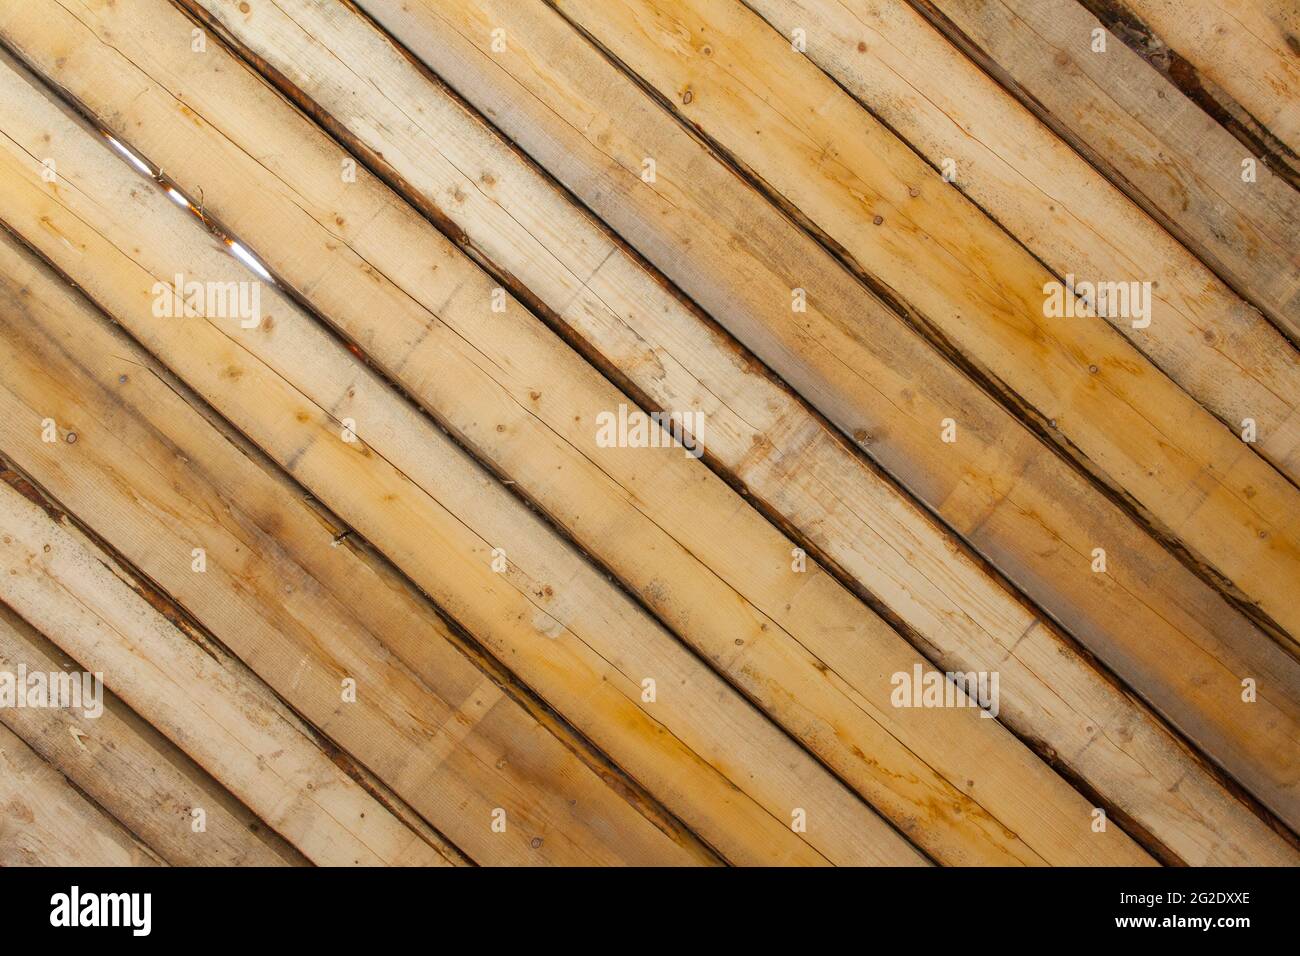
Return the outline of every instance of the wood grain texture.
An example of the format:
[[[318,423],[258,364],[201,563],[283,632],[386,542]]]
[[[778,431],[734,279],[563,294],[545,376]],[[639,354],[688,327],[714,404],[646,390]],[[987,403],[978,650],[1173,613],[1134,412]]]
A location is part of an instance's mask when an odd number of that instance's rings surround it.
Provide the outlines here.
[[[1295,155],[1253,83],[1265,83],[1283,110],[1296,100],[1267,57],[1210,74],[1206,50],[1237,54],[1296,19],[1265,0],[1191,12],[1204,29],[1160,26],[1164,0],[835,0],[110,0],[40,0],[0,10],[0,580],[0,668],[105,671],[105,712],[0,708],[0,750],[59,812],[42,816],[20,801],[6,862],[221,865],[1295,865],[1300,862],[1300,622],[1289,596],[1300,576],[1300,383]],[[1100,316],[1060,279],[1151,288],[1153,311]]]
[[[157,857],[119,824],[79,793],[73,786],[9,729],[0,725],[0,866],[161,866]]]
[[[1033,112],[1269,318],[1295,343],[1300,343],[1300,264],[1296,258],[1300,197],[1293,188],[1141,56],[1110,34],[1105,55],[1091,52],[1092,31],[1104,28],[1077,0],[972,4],[931,0],[940,23]],[[943,55],[944,72],[906,69],[921,58],[900,55],[889,41],[900,21],[910,27],[919,17],[904,5],[862,4],[852,7],[872,55],[856,56],[839,44],[846,28],[828,25],[831,43],[820,39],[808,52],[842,81],[859,70],[865,83],[891,82],[876,65],[883,61],[926,93],[924,98],[901,91],[909,108],[933,114],[932,99],[971,127],[969,143],[960,130],[916,136],[911,111],[897,108],[892,95],[871,100],[883,119],[924,151],[930,141],[973,171],[957,183],[1023,239],[1055,243],[1057,230],[1070,228],[1067,209],[1080,209],[1082,225],[1094,223],[1092,204],[1106,195],[1062,195],[1060,182],[1035,173],[1045,162],[1060,170],[1062,145],[1041,134],[1031,139],[1032,125],[1007,122],[1016,112],[999,106],[999,99],[971,67],[954,63],[955,50]],[[1214,283],[1196,285],[1197,266],[1172,254],[1131,216],[1118,220],[1107,214],[1094,219],[1099,227],[1113,222],[1104,239],[1121,250],[1130,248],[1162,276],[1162,299],[1201,324],[1207,315],[1234,318],[1223,328],[1211,324],[1200,370],[1224,364],[1215,354],[1236,352],[1247,359],[1226,374],[1230,381],[1280,368],[1288,356],[1246,346],[1241,330],[1253,330],[1248,314]],[[980,161],[981,146],[995,150],[1000,139],[1008,145],[997,154],[1020,174],[1048,188],[1046,195],[1062,204],[1049,232],[1018,228],[1002,211],[1023,189],[1000,193],[995,169]],[[785,2],[764,3],[754,8],[787,16]],[[940,83],[949,68],[959,72],[962,83]],[[1204,395],[1208,379],[1188,390]],[[1270,339],[1255,332],[1250,339],[1264,345]],[[1242,165],[1252,159],[1253,182]],[[810,5],[797,6],[803,20]],[[1009,138],[1023,129],[1024,141]]]
[[[154,300],[153,284],[180,271],[223,282],[251,275],[196,220],[112,155],[96,138],[53,115],[11,83],[13,97],[25,96],[25,108],[6,115],[5,130],[12,140],[58,136],[68,167],[57,196],[30,177],[8,176],[14,188],[0,217],[57,264],[181,378],[415,580],[433,598],[712,846],[739,862],[921,862],[915,851],[861,801],[679,644],[446,438],[271,286],[262,287],[262,322],[251,331],[226,320],[160,325],[140,306]],[[656,701],[644,701],[641,681],[649,675],[663,688],[691,688],[690,694],[660,692]],[[788,823],[796,806],[822,824],[797,834]],[[492,571],[493,547],[506,548],[509,566],[503,574]],[[76,243],[46,242],[42,220]],[[1110,843],[1120,855],[1136,850],[1121,833]],[[355,441],[345,440],[344,418],[356,421]],[[15,174],[25,164],[10,153]],[[77,246],[95,251],[68,256]]]
[[[786,37],[800,24],[810,37],[806,55],[940,171],[946,159],[956,163],[956,185],[1057,276],[1130,282],[1154,279],[1151,328],[1138,330],[1122,319],[1111,324],[1159,367],[1235,431],[1250,417],[1260,429],[1259,449],[1293,475],[1300,450],[1300,418],[1294,410],[1300,390],[1300,357],[1280,333],[1084,160],[905,5],[856,0],[830,5],[789,0],[751,0],[749,6]],[[1072,1],[1030,5],[1036,28],[1055,27],[1050,40],[1010,15],[992,33],[1003,45],[999,59],[1011,64],[1036,100],[1067,111],[1056,125],[1076,128],[1075,141],[1094,142],[1118,181],[1139,180],[1194,239],[1191,246],[1278,320],[1300,314],[1300,196],[1266,170],[1250,183],[1241,181],[1241,146],[1131,51],[1116,41],[1114,57],[1091,55],[1087,30],[1070,21],[1070,12],[1087,15]],[[1143,119],[1162,134],[1141,136]],[[1009,49],[1018,25],[1027,35]],[[1008,8],[990,3],[986,18]],[[1111,95],[1132,97],[1122,107]]]
[[[1020,858],[1001,835],[967,834],[972,822],[991,816],[1037,854],[1042,825],[1024,812],[1031,805],[1003,803],[999,791],[1056,793],[1061,820],[1078,819],[1077,798],[1046,772],[1038,759],[974,710],[899,711],[888,703],[893,686],[880,674],[909,673],[921,660],[899,637],[814,564],[800,575],[790,570],[791,544],[701,465],[674,449],[605,449],[590,424],[597,412],[627,401],[516,304],[483,322],[492,283],[413,212],[402,215],[385,191],[363,172],[338,201],[338,151],[282,107],[274,95],[215,57],[200,61],[182,50],[175,58],[174,88],[189,90],[190,118],[179,115],[161,90],[152,98],[124,78],[120,97],[112,96],[115,54],[130,51],[119,42],[113,51],[94,43],[74,68],[68,43],[50,44],[44,61],[63,56],[60,79],[83,104],[132,132],[131,143],[185,184],[203,183],[206,210],[264,255],[269,266],[336,322],[403,386],[640,594],[680,634],[937,858],[949,860]],[[214,133],[201,149],[169,150],[197,125],[193,116],[203,116],[206,129],[247,129],[243,150]],[[438,273],[454,294],[422,278],[429,271],[392,255],[391,249],[426,248],[441,241]],[[99,29],[140,37],[139,58],[149,49],[182,48],[119,16]],[[324,227],[341,221],[369,223],[352,249]],[[294,199],[248,207],[238,199],[251,184],[265,198],[294,192]],[[370,282],[357,275],[348,258],[358,255],[369,267]],[[247,158],[253,150],[286,159],[260,164]],[[416,301],[438,308],[450,328],[430,312],[409,308]],[[303,251],[305,237],[317,237],[321,254]],[[532,416],[512,410],[504,390]],[[464,377],[462,369],[487,370],[478,379]],[[304,221],[303,208],[317,209],[312,222]],[[203,75],[185,75],[197,62]],[[152,75],[164,75],[154,56]]]
[[[166,727],[171,738],[315,863],[333,865],[448,865],[445,858],[408,829],[350,779],[284,717],[267,719],[275,712],[263,689],[178,630],[137,595],[113,572],[107,557],[69,531],[56,525],[41,509],[7,485],[0,485],[0,555],[10,572],[0,576],[0,598],[93,673],[103,674],[104,684],[156,726]]]
[[[890,473],[1203,748],[1281,815],[1297,819],[1296,782],[1284,756],[1294,745],[1296,664],[1004,412],[925,346],[813,243],[762,202],[543,5],[368,4],[366,9],[652,262]],[[423,150],[438,150],[472,179],[492,176],[491,199],[502,204],[524,186],[502,174],[506,161],[460,132],[422,138]],[[508,265],[520,230],[508,230],[474,190],[464,204],[444,200],[437,206],[491,258]],[[1241,679],[1260,670],[1274,691],[1268,714],[1241,706]],[[385,89],[400,89],[400,53],[384,60],[377,45],[369,61],[385,78]],[[941,420],[960,410],[963,426],[956,444],[940,442]],[[1103,541],[1109,556],[1106,574],[1091,573],[1088,556]],[[791,290],[798,285],[809,290],[807,313],[791,313]],[[512,37],[504,55],[489,51],[493,24]],[[657,158],[656,183],[641,179],[642,159]],[[441,182],[415,180],[424,195],[446,196]],[[401,163],[397,176],[410,175],[413,164]]]
[[[1232,584],[1238,594],[1281,626],[1289,653],[1300,647],[1300,614],[1288,593],[1300,574],[1300,491],[1147,360],[1106,321],[1045,315],[1044,293],[1055,278],[1019,245],[803,57],[744,7],[693,0],[674,2],[562,0],[556,6],[657,91],[685,120],[701,129],[838,245],[857,270],[886,286],[918,313],[917,320],[1011,400],[1026,403],[1054,441],[1168,535]],[[1272,424],[1288,452],[1300,444],[1300,414]],[[1160,322],[1152,316],[1117,318],[1117,323]],[[854,138],[839,135],[844,128],[860,130]],[[1164,283],[1144,270],[1141,281]]]
[[[91,517],[92,526],[177,598],[302,714],[361,760],[476,860],[485,863],[661,863],[710,858],[706,850],[678,848],[609,787],[558,738],[464,657],[439,617],[351,547],[333,546],[340,532],[309,507],[301,492],[277,480],[186,401],[165,371],[41,271],[0,246],[13,286],[6,286],[5,330],[14,350],[5,364],[4,403],[18,424],[49,415],[78,429],[78,468],[69,471],[24,425],[5,431],[0,445],[62,502]],[[340,682],[347,677],[357,682],[356,703],[343,705]],[[491,831],[492,812],[500,806],[511,823],[503,834]],[[191,571],[194,547],[205,550],[205,572]],[[73,343],[88,343],[78,356]]]
[[[1126,0],[1124,5],[1165,43],[1193,65],[1198,72],[1226,92],[1251,117],[1288,147],[1293,158],[1300,150],[1300,118],[1294,102],[1300,91],[1300,13],[1293,4],[1256,0],[1235,0],[1231,4],[1209,0]]]
[[[105,689],[101,713],[91,717],[83,710],[64,708],[0,708],[0,721],[51,765],[171,866],[266,866],[307,865],[306,859],[156,730]],[[0,668],[15,674],[20,666],[28,673],[76,673],[84,670],[7,608],[0,605]],[[193,810],[203,811],[203,831],[195,832]]]
[[[1007,654],[1017,639],[1034,628],[1034,619],[966,561],[954,578],[947,570],[953,545],[941,539],[921,512],[907,506],[805,413],[757,373],[743,373],[722,342],[576,210],[557,203],[546,203],[546,222],[537,221],[537,198],[527,207],[511,207],[512,230],[503,215],[495,217],[503,247],[516,251],[499,266],[540,295],[597,349],[612,368],[625,369],[657,407],[681,407],[703,393],[723,399],[707,404],[710,426],[707,452],[722,459],[753,495],[767,496],[825,548],[876,583],[880,561],[893,561],[882,584],[892,608],[925,635],[949,667],[966,670],[1001,665],[1003,694],[1011,698],[1013,727],[1036,740],[1047,740],[1058,753],[1086,755],[1089,781],[1107,795],[1115,794],[1140,821],[1194,860],[1222,852],[1232,856],[1255,844],[1266,855],[1286,851],[1270,831],[1212,795],[1217,786],[1209,784],[1203,794],[1220,808],[1197,819],[1226,821],[1240,816],[1246,831],[1223,839],[1180,831],[1171,825],[1181,816],[1156,807],[1168,799],[1167,785],[1134,789],[1131,761],[1182,768],[1169,783],[1190,766],[1172,741],[1157,731],[1144,739],[1154,750],[1138,756],[1083,743],[1106,738],[1095,726],[1090,739],[1076,735],[1091,723],[1049,718],[1061,698],[1040,675],[1060,669],[1075,676],[1052,681],[1058,686],[1085,689],[1072,703],[1076,714],[1108,714],[1107,720],[1144,725],[1144,719],[1103,681],[1086,679],[1086,666],[1046,625],[1017,650],[1027,654],[1024,662]],[[329,49],[360,49],[355,59],[380,63],[382,42],[351,19],[306,16],[300,32],[267,24],[273,14],[256,7],[245,34],[276,62],[296,71],[322,108],[338,116],[384,117],[364,146],[398,164],[402,180],[422,186],[427,201],[443,195],[470,197],[480,185],[467,177],[438,179],[438,167],[421,159],[436,155],[443,137],[426,128],[403,128],[402,115],[428,114],[436,90],[398,61],[379,87],[331,72]],[[491,183],[516,195],[543,196],[547,185],[500,146],[474,161],[490,173]],[[465,199],[451,212],[471,239],[489,233],[479,223],[494,212],[490,203]],[[222,163],[207,165],[201,177],[184,156],[151,154],[169,168],[206,184],[211,203]],[[695,554],[716,554],[688,525],[706,520],[679,494],[676,507],[691,520],[674,527],[674,538],[691,544]],[[592,276],[585,283],[559,260],[565,249],[590,248]],[[236,231],[243,237],[259,236],[259,248],[277,249],[263,222],[245,215]],[[732,509],[730,544],[743,537],[748,543],[741,553],[752,562],[755,536]],[[194,108],[224,130],[238,126],[213,114],[228,97],[213,97]],[[824,490],[833,485],[856,490],[867,499],[847,506]],[[830,662],[834,651],[813,633],[800,639]],[[147,97],[136,95],[124,125],[140,129],[149,125],[134,121]],[[894,545],[882,553],[857,543],[882,534]],[[314,37],[311,44],[277,47],[277,37]],[[778,400],[784,416],[760,431],[753,423],[770,417]],[[167,137],[155,133],[144,141],[148,152],[167,146]],[[467,140],[475,128],[462,120],[452,138]],[[374,222],[377,217],[353,209],[342,218]],[[919,549],[929,549],[924,574],[914,567]],[[866,509],[881,522],[874,531],[858,516]],[[382,263],[383,249],[377,241],[366,261]],[[505,337],[503,317],[493,317],[494,337]],[[1043,655],[1035,666],[1027,657],[1032,643]],[[720,437],[715,423],[723,413],[730,419]],[[545,245],[563,229],[572,240]],[[799,478],[804,468],[820,476],[813,483]],[[302,154],[286,147],[267,150],[275,155]],[[666,483],[665,468],[655,468],[656,484]],[[792,458],[773,471],[777,452]],[[1155,768],[1148,779],[1153,784],[1168,771]],[[300,194],[309,176],[293,176]],[[688,380],[707,364],[708,378]],[[105,68],[92,70],[102,90]],[[690,623],[697,630],[703,625],[698,611]],[[375,336],[364,337],[375,357]],[[378,241],[383,234],[372,227],[369,238]],[[969,612],[952,607],[965,598]],[[977,795],[988,791],[972,777]],[[778,551],[771,560],[776,568],[783,563]],[[441,112],[452,122],[459,110]],[[930,749],[908,737],[910,747]],[[217,144],[203,155],[218,155]]]

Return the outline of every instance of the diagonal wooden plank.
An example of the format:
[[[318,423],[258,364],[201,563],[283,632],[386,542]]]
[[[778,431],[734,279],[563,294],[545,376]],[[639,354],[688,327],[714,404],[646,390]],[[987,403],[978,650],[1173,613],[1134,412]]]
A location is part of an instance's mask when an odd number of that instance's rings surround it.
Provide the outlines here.
[[[253,450],[239,445],[187,401],[182,387],[120,333],[115,335],[89,306],[6,243],[0,243],[0,323],[7,349],[0,400],[12,425],[0,432],[4,450],[69,507],[90,518],[91,527],[178,599],[300,713],[365,764],[478,861],[487,864],[659,864],[712,859],[698,846],[679,847],[628,804],[638,799],[618,777],[543,715],[529,714],[512,691],[472,664],[445,624],[401,582],[340,537],[343,530],[304,501],[302,492],[268,473]],[[29,425],[46,417],[77,431],[75,466],[65,466],[66,444],[49,447]],[[342,680],[355,680],[355,701],[344,704]],[[506,812],[506,831],[491,829],[495,809]],[[203,551],[204,571],[195,574],[193,549]]]
[[[0,721],[30,747],[171,865],[275,866],[308,864],[306,860],[177,748],[105,689],[100,713],[88,715],[84,709],[0,708]],[[21,666],[28,673],[73,673],[83,670],[5,606],[0,606],[0,667],[15,674]],[[194,810],[202,809],[202,830],[196,832]]]
[[[591,52],[573,44],[546,11],[529,20],[525,5],[493,8],[485,21],[467,5],[408,3],[401,9],[372,5],[391,28],[478,101],[501,126],[677,277],[725,323],[754,342],[776,341],[765,357],[806,391],[839,426],[916,492],[1199,743],[1280,812],[1296,818],[1296,776],[1287,757],[1295,736],[1297,667],[1115,509],[883,315],[878,306],[772,213],[746,199],[733,181]],[[725,449],[716,436],[710,446],[756,497],[765,498],[881,597],[932,646],[967,665],[987,645],[959,624],[968,613],[1009,649],[1030,627],[968,576],[949,577],[947,554],[957,546],[916,525],[915,510],[867,472],[771,387],[756,391],[764,374],[745,354],[711,359],[723,337],[697,331],[681,304],[623,254],[599,246],[589,219],[562,202],[538,203],[546,188],[531,169],[428,82],[380,36],[356,33],[352,19],[298,7],[314,33],[357,52],[368,75],[349,86],[319,67],[310,43],[262,52],[340,121],[335,135],[348,136],[379,166],[505,275],[516,277],[664,407],[703,391],[734,409],[739,440]],[[789,282],[772,270],[817,278],[819,288],[866,329],[869,353],[845,338],[833,340],[841,353],[871,358],[869,378],[850,375],[789,323]],[[643,149],[618,139],[629,124],[653,121],[654,152],[693,174],[665,185],[671,200],[659,203],[640,176]],[[940,445],[936,423],[955,408],[979,419],[954,445]],[[1264,710],[1242,706],[1241,681],[1251,674],[1272,699]],[[1097,541],[1106,541],[1112,558],[1106,574],[1091,573],[1088,554]],[[490,27],[504,24],[515,54],[492,55]],[[800,320],[825,336],[828,319],[813,300]],[[607,118],[597,118],[596,94],[610,97]],[[1060,754],[1088,755],[1092,747],[1062,746]],[[538,64],[565,66],[570,81]],[[1109,712],[1078,702],[1081,713]],[[351,29],[346,43],[330,32]]]
[[[484,323],[492,284],[414,213],[402,210],[364,171],[339,195],[340,154],[251,79],[212,52],[201,59],[175,40],[189,27],[145,4],[121,4],[91,22],[97,31],[119,37],[111,46],[49,13],[30,21],[29,30],[53,28],[59,42],[41,43],[14,19],[8,35],[52,72],[83,106],[131,131],[131,141],[187,189],[203,189],[205,215],[215,216],[263,255],[268,265],[343,329],[413,394],[630,583],[657,612],[869,798],[941,858],[956,859],[950,821],[921,817],[916,807],[962,807],[957,830],[986,811],[1034,846],[1035,823],[1001,800],[987,780],[1000,779],[1008,792],[1060,789],[1034,757],[970,713],[941,713],[934,722],[890,708],[891,684],[878,675],[910,672],[920,659],[813,564],[802,576],[790,572],[790,544],[700,466],[673,450],[601,449],[589,423],[595,412],[626,401],[514,304]],[[421,262],[391,250],[424,249],[438,249],[436,277],[457,290],[450,297]],[[514,414],[498,395],[503,388],[534,416]],[[949,786],[978,800],[982,811],[963,801]],[[415,306],[420,301],[437,307],[446,320]],[[242,200],[251,186],[262,200],[254,205]],[[184,116],[174,108],[178,94],[187,100]],[[749,600],[739,604],[727,584]]]
[[[55,523],[37,506],[6,484],[0,484],[0,558],[10,572],[0,577],[0,598],[90,671],[103,674],[105,686],[166,733],[313,862],[332,865],[449,865],[444,857],[409,830],[348,777],[280,714],[270,695],[179,631],[117,577],[106,555]]]
[[[738,862],[923,862],[916,852],[861,801],[679,644],[440,433],[269,284],[261,284],[262,320],[254,330],[214,315],[195,322],[157,322],[152,312],[159,282],[180,272],[217,282],[257,281],[198,221],[111,153],[101,139],[71,124],[12,72],[4,127],[9,143],[26,142],[33,149],[49,134],[67,163],[56,191],[44,189],[28,158],[8,150],[4,220],[69,274],[198,393],[388,556],[496,655],[722,854]],[[1144,859],[1126,836],[1112,830],[1113,837],[1080,843],[1061,833],[1061,851]],[[818,822],[802,832],[791,826],[797,809]],[[502,572],[493,571],[498,546],[509,554]],[[657,681],[658,696],[647,698],[645,679]]]
[[[1146,41],[1175,52],[1195,69],[1204,86],[1217,87],[1222,100],[1217,105],[1231,113],[1241,111],[1284,144],[1293,165],[1300,150],[1300,110],[1296,109],[1300,92],[1300,13],[1292,2],[1275,3],[1270,0],[1234,0],[1230,3],[1212,0],[1088,0],[1115,21],[1126,24],[1134,18],[1153,35]]]
[[[0,866],[158,866],[162,862],[145,846],[81,794],[12,731],[0,725]]]

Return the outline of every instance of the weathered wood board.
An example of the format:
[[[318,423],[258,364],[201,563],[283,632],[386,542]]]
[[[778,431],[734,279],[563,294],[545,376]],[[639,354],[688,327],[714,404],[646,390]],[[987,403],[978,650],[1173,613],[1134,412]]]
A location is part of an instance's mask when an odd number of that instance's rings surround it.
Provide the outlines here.
[[[0,863],[24,865],[1294,865],[1300,861],[1300,483],[1300,265],[1291,20],[1260,0],[1230,18],[1216,5],[1129,1],[801,0],[113,0],[41,0],[0,10],[0,755]],[[16,706],[14,672],[86,677],[102,707]],[[1097,308],[1106,288],[1133,290],[1119,311]]]

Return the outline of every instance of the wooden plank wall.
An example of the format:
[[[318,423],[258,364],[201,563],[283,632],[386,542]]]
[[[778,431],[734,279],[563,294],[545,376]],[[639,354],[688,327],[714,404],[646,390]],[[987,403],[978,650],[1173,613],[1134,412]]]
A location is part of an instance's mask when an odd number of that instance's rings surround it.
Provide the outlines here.
[[[36,0],[0,10],[0,673],[102,674],[102,711],[0,705],[0,863],[136,865],[1292,865],[1300,861],[1300,166],[1300,23],[1279,4],[1089,0],[113,0]],[[678,440],[608,441],[608,417],[674,414]],[[1128,310],[1106,310],[1082,282],[1132,286]],[[948,694],[926,700],[907,683],[929,673]]]

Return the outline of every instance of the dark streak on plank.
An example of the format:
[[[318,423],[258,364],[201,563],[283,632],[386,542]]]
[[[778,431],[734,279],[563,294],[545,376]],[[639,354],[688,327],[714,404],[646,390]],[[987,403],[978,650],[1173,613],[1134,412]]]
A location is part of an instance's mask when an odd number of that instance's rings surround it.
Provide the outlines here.
[[[1080,4],[1090,11],[1114,34],[1175,85],[1190,99],[1246,146],[1283,180],[1300,191],[1300,157],[1248,111],[1211,80],[1200,75],[1195,66],[1177,51],[1171,48],[1145,23],[1119,0],[1079,0]],[[1300,40],[1288,35],[1288,44],[1294,53],[1300,56]],[[918,7],[927,0],[911,0]]]

